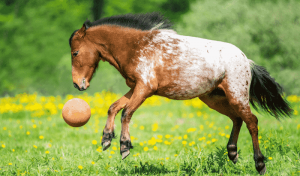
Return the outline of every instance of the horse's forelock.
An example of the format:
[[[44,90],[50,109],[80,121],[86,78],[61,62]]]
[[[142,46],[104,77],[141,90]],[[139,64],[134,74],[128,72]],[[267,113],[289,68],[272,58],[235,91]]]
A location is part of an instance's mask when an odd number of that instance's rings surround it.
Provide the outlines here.
[[[69,39],[69,44],[71,48],[71,43],[73,38],[75,34],[78,30],[75,30],[72,34],[70,38]]]

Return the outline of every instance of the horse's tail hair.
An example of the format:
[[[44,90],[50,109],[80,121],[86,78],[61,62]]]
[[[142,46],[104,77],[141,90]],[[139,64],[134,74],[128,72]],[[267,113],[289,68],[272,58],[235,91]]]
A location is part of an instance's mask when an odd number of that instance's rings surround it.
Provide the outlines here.
[[[265,68],[261,66],[251,63],[251,68],[252,80],[250,86],[250,102],[256,111],[257,109],[258,111],[257,104],[262,108],[262,109],[266,111],[271,115],[275,117],[279,120],[279,117],[291,116],[293,112],[289,104],[282,96],[283,92],[283,88],[276,82],[274,78],[272,78]]]

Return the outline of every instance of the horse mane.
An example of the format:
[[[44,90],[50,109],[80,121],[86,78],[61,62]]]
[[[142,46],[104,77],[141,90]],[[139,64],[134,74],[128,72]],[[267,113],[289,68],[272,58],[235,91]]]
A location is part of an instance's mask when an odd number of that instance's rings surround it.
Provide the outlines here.
[[[173,25],[169,20],[159,13],[157,12],[152,12],[154,13],[138,14],[127,14],[108,17],[99,19],[99,20],[92,22],[91,23],[88,19],[84,24],[85,24],[87,28],[102,25],[117,25],[117,26],[133,28],[141,30],[145,30],[166,29],[172,29],[172,25]],[[74,35],[77,30],[72,33],[72,34],[69,40],[69,43],[71,47],[71,42]]]

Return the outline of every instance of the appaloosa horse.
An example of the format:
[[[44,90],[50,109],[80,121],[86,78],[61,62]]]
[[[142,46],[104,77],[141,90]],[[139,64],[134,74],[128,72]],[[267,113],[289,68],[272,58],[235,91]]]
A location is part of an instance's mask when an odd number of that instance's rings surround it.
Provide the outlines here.
[[[282,89],[263,67],[256,65],[246,57],[244,53],[232,44],[216,41],[180,35],[171,29],[171,23],[158,13],[132,15],[130,14],[104,18],[94,22],[86,21],[80,29],[74,32],[69,40],[72,56],[72,74],[74,86],[81,91],[87,89],[100,60],[108,62],[116,68],[126,80],[126,84],[132,89],[112,105],[108,111],[108,118],[103,133],[102,143],[104,151],[108,148],[114,135],[114,122],[116,114],[123,108],[121,120],[122,125],[120,141],[120,151],[123,160],[128,156],[132,147],[129,132],[129,122],[136,109],[149,97],[153,95],[163,96],[171,99],[184,100],[198,97],[211,108],[229,117],[233,123],[231,135],[227,145],[229,159],[236,163],[238,158],[237,147],[238,136],[243,122],[245,122],[252,137],[255,165],[258,172],[263,175],[266,170],[264,162],[264,157],[260,150],[258,140],[258,118],[251,112],[249,102],[256,108],[254,102],[275,117],[290,116],[293,111],[282,97]]]

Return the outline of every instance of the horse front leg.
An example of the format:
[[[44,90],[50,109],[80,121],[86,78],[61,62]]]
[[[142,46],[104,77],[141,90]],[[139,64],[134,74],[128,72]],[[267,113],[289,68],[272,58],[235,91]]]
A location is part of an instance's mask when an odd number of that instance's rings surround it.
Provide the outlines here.
[[[108,116],[106,124],[104,129],[103,132],[102,142],[101,143],[103,147],[103,151],[110,147],[112,138],[115,138],[114,129],[114,123],[115,117],[120,110],[124,108],[127,102],[128,102],[132,95],[132,88],[131,90],[118,100],[111,105],[108,111]]]
[[[147,86],[140,84],[135,87],[135,88],[133,93],[129,101],[124,108],[122,114],[121,120],[122,126],[121,130],[120,143],[120,154],[122,155],[122,159],[125,159],[130,153],[130,149],[133,148],[130,137],[129,130],[129,123],[133,114],[138,108],[145,100],[147,98],[151,96],[151,92],[153,92]]]

